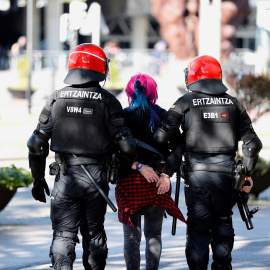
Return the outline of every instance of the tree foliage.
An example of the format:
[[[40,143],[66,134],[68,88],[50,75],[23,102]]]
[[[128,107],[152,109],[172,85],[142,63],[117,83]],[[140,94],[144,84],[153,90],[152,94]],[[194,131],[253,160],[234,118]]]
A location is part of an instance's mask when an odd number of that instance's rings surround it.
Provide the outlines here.
[[[233,93],[241,103],[245,106],[246,110],[250,113],[252,110],[251,118],[254,123],[257,120],[264,114],[270,111],[270,74],[260,74],[262,75],[249,74],[237,73],[233,71],[226,75],[226,81],[227,83],[234,93]]]

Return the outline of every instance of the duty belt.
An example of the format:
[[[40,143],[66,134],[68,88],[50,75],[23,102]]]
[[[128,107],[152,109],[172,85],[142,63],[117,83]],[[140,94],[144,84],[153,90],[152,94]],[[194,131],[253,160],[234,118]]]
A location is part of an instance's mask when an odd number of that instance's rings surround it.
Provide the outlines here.
[[[233,176],[235,168],[234,166],[227,166],[214,164],[200,163],[196,163],[190,164],[190,163],[188,164],[184,164],[184,170],[189,172],[194,171],[205,171],[214,172],[232,174]]]
[[[97,165],[99,164],[99,160],[94,158],[86,157],[65,157],[66,164],[69,166],[84,165],[88,165],[92,164],[93,165]]]

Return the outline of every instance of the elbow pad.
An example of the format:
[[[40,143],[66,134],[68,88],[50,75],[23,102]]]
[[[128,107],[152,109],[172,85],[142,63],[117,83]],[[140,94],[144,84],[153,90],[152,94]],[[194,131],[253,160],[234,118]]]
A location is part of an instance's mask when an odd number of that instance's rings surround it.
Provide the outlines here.
[[[31,172],[34,179],[38,180],[44,178],[45,174],[46,158],[48,156],[49,152],[49,144],[46,140],[48,137],[46,133],[44,134],[36,130],[34,132],[28,141],[27,144],[29,151],[29,167],[31,168]]]
[[[259,153],[262,148],[262,144],[259,138],[257,137],[255,137],[255,138],[246,144],[243,145],[242,148],[245,159],[245,166],[247,167],[247,171],[248,171],[247,175],[251,175],[256,165],[259,155]]]
[[[173,125],[163,124],[162,126],[157,129],[153,137],[155,141],[161,144],[164,144],[170,142],[174,137],[178,137],[179,135],[179,128],[177,125]]]
[[[49,144],[47,140],[46,142],[46,137],[48,136],[44,135],[38,131],[34,131],[34,132],[27,142],[27,146],[30,154],[39,155],[41,155],[47,157],[49,153]]]
[[[153,137],[156,142],[162,144],[168,143],[168,142],[172,140],[174,136],[178,136],[179,132],[179,128],[180,124],[179,115],[176,113],[171,111],[170,113],[165,120],[162,121],[161,124],[156,131]],[[181,117],[180,117],[181,119],[183,118]]]
[[[167,131],[166,132],[164,128],[160,127],[156,130],[156,131],[153,137],[154,139],[157,143],[164,144],[169,141],[169,137],[170,137],[168,132]]]
[[[137,149],[137,145],[135,141],[131,135],[127,130],[126,132],[120,133],[115,136],[115,141],[117,145],[118,145],[121,152],[121,153],[125,154],[129,156],[131,156],[135,154]]]
[[[263,147],[262,144],[261,140],[256,136],[254,139],[247,143],[246,144],[247,147],[249,152],[249,156],[254,157],[258,156],[260,151],[261,151],[262,147]]]

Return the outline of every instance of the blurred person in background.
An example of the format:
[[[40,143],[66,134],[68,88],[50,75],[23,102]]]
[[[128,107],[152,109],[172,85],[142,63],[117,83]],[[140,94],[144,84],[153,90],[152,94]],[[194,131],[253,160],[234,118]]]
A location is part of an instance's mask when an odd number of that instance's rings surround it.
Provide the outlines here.
[[[165,59],[164,52],[166,51],[167,45],[165,41],[161,40],[160,40],[155,43],[155,44],[151,54],[153,56],[154,60],[154,66],[153,64],[154,70],[154,75],[162,75],[164,71],[165,63],[164,57]]]
[[[165,212],[185,222],[183,215],[172,199],[170,194],[171,190],[170,178],[164,174],[160,179],[158,175],[161,171],[163,166],[162,161],[166,159],[169,155],[168,145],[160,146],[153,139],[153,135],[160,121],[167,111],[156,104],[158,98],[157,85],[153,78],[145,74],[138,74],[131,77],[125,89],[129,102],[129,107],[124,109],[125,124],[130,130],[135,139],[146,144],[145,148],[141,147],[135,162],[128,164],[123,163],[120,156],[120,166],[117,172],[116,199],[118,207],[118,213],[119,221],[123,223],[124,241],[124,256],[127,270],[140,270],[140,245],[142,234],[142,229],[141,220],[144,216],[144,232],[146,243],[145,257],[146,259],[146,269],[151,270],[158,269],[162,248],[162,240],[161,236],[163,219]],[[175,135],[175,140],[179,145],[173,145],[173,140],[170,144],[170,148],[182,146],[179,130]]]
[[[27,40],[25,36],[22,36],[18,38],[18,41],[14,43],[11,47],[11,51],[13,56],[15,56],[19,58],[23,55],[23,51],[26,50]]]
[[[185,80],[188,93],[181,97],[172,105],[154,136],[155,140],[161,144],[171,140],[173,129],[182,129],[185,143],[184,154],[184,161],[185,196],[187,208],[187,229],[186,256],[189,269],[194,270],[207,270],[209,259],[209,244],[211,244],[213,255],[213,262],[210,269],[217,270],[232,270],[231,260],[231,254],[234,242],[234,231],[232,221],[232,209],[236,202],[236,194],[234,173],[236,164],[235,160],[239,141],[243,142],[242,148],[244,156],[244,163],[246,170],[244,181],[239,187],[240,191],[249,193],[253,184],[251,175],[256,165],[262,144],[252,127],[250,118],[242,104],[234,97],[226,93],[227,89],[222,80],[222,70],[219,62],[211,56],[203,55],[193,59],[185,70]],[[163,170],[169,165],[178,167],[181,162],[181,158],[173,164],[166,163]],[[178,152],[170,154],[178,156]]]
[[[75,247],[78,242],[78,235],[79,226],[83,224],[81,231],[83,239],[83,264],[86,270],[103,270],[106,264],[107,252],[107,239],[104,227],[104,222],[107,204],[105,200],[98,191],[96,187],[88,178],[83,166],[107,196],[109,189],[106,172],[108,155],[110,156],[112,145],[116,145],[119,152],[130,158],[136,153],[136,144],[129,131],[124,125],[124,118],[121,104],[114,96],[100,86],[99,82],[106,80],[108,73],[109,60],[103,50],[98,46],[86,43],[79,45],[71,51],[68,62],[68,73],[63,82],[69,85],[62,89],[54,91],[48,99],[40,115],[37,127],[27,143],[29,150],[29,163],[34,181],[32,191],[33,199],[46,203],[45,193],[50,196],[49,189],[45,179],[46,158],[49,152],[49,141],[50,139],[50,148],[55,154],[56,161],[50,165],[50,174],[56,175],[53,190],[51,194],[51,217],[53,233],[52,243],[50,249],[50,256],[53,269],[72,270],[76,256]]]
[[[19,89],[23,89],[24,90],[27,88],[28,84],[28,78],[27,73],[28,75],[28,68],[27,70],[28,62],[27,55],[25,52],[26,50],[27,40],[25,36],[20,36],[22,37],[19,37],[17,42],[14,43],[11,47],[11,51],[12,55],[11,64],[12,68],[16,69],[18,73],[18,83],[9,87],[12,89],[14,88],[15,90]]]

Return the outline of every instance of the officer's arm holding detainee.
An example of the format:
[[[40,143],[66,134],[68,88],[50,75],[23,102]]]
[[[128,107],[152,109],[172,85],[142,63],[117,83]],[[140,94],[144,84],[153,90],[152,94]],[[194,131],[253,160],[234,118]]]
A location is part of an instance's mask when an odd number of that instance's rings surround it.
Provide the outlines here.
[[[184,139],[182,133],[181,135],[179,129],[183,121],[183,117],[185,109],[184,107],[180,105],[179,101],[183,100],[183,96],[175,102],[173,106],[169,109],[157,130],[154,135],[154,138],[158,143],[163,144],[172,142],[173,144],[172,150],[168,157],[167,156],[166,162],[162,171],[163,174],[170,177],[179,170],[182,160],[182,156],[184,145]],[[186,102],[181,102],[184,104]]]
[[[135,159],[137,148],[136,142],[134,140],[130,131],[125,125],[123,110],[121,105],[119,101],[118,101],[114,96],[109,104],[109,115],[110,113],[109,128],[110,136],[113,138],[115,143],[118,147],[122,155],[124,155],[126,158],[131,160],[131,165]]]
[[[169,149],[169,153],[166,158],[166,161],[162,170],[162,173],[156,186],[158,187],[158,194],[162,194],[163,190],[162,188],[166,182],[170,182],[170,178],[175,172],[179,172],[182,159],[182,155],[184,146],[184,140],[179,128],[180,124],[179,124],[178,120],[168,117],[168,113],[166,113],[165,117],[162,121],[160,126],[157,130],[154,135],[154,139],[158,142],[162,144],[166,144]],[[168,137],[165,134],[167,133]]]

